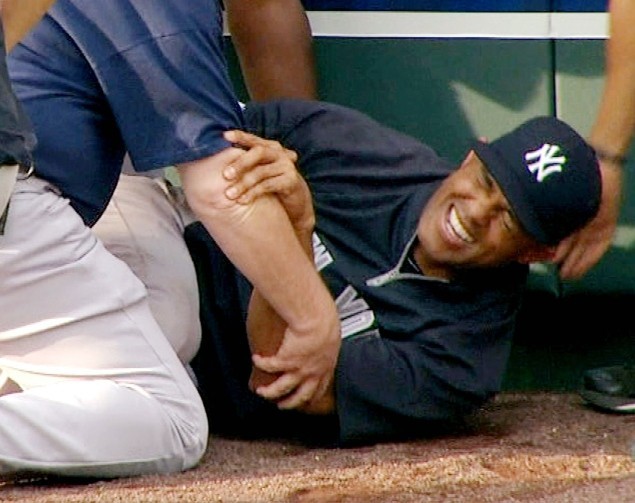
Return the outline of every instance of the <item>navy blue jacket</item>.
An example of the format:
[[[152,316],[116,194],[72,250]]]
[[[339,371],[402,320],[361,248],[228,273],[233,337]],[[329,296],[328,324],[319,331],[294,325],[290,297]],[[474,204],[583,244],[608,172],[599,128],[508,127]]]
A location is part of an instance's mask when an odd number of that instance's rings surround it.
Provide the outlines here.
[[[467,271],[451,282],[430,278],[403,268],[403,261],[416,235],[416,227],[423,208],[433,192],[454,168],[419,141],[383,126],[357,111],[327,103],[287,100],[247,106],[244,118],[251,132],[279,141],[299,154],[298,166],[311,188],[316,216],[314,251],[317,268],[336,301],[341,318],[343,342],[337,366],[335,382],[340,440],[347,442],[397,436],[408,430],[413,433],[427,422],[457,418],[474,410],[499,390],[507,361],[528,267],[514,264],[496,269]],[[244,313],[249,290],[243,289],[241,302]]]

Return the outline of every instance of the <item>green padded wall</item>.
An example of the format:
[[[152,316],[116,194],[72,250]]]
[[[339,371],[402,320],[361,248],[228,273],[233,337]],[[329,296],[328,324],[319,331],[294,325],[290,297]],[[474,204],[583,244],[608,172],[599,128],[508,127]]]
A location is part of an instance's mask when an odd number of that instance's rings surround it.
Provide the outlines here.
[[[457,162],[462,159],[474,139],[479,136],[495,137],[534,114],[551,113],[550,44],[544,41],[518,41],[451,39],[371,39],[317,38],[319,82],[323,99],[337,102],[365,111],[384,123],[418,138],[434,147],[442,155]]]
[[[542,40],[422,39],[316,37],[315,43],[321,99],[347,105],[367,113],[383,123],[412,135],[431,145],[442,155],[458,163],[475,137],[481,135],[493,138],[533,115],[553,113],[552,86],[551,42]],[[229,46],[229,62],[242,99],[246,98],[234,52]]]

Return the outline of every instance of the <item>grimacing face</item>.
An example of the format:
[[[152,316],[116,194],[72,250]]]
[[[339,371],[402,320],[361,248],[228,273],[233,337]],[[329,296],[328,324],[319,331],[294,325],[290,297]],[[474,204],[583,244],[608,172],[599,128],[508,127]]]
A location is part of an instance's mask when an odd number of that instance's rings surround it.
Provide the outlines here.
[[[426,274],[450,279],[458,268],[498,266],[513,261],[528,263],[536,259],[537,254],[546,253],[546,247],[539,244],[524,231],[515,217],[507,200],[496,182],[480,159],[471,151],[458,169],[445,180],[427,203],[420,218],[417,231],[419,244],[415,252],[416,259]]]

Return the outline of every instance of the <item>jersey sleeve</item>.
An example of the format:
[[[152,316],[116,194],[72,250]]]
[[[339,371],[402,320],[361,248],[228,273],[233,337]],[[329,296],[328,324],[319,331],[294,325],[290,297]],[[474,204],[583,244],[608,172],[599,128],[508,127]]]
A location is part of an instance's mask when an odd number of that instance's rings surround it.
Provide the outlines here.
[[[229,145],[222,137],[224,130],[242,127],[242,114],[230,83],[223,50],[221,10],[216,0],[57,0],[43,19],[12,51],[8,59],[10,74],[14,88],[32,122],[38,141],[34,154],[38,175],[56,185],[88,225],[93,225],[105,209],[118,181],[124,157],[127,151],[136,171],[146,171],[211,156]]]
[[[52,15],[63,27],[89,63],[118,126],[125,146],[137,171],[143,171],[198,159],[211,155],[228,146],[222,135],[223,131],[243,126],[241,112],[229,78],[224,52],[222,29],[222,12],[217,2],[197,0],[188,1],[112,0],[97,2],[90,0],[61,1],[53,8]]]

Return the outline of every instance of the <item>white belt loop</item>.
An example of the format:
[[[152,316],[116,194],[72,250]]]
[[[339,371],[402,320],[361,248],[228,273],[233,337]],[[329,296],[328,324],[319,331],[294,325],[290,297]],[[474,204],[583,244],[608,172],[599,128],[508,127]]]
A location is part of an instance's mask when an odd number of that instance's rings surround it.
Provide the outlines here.
[[[19,169],[19,165],[4,165],[0,166],[0,215],[4,215],[6,209],[8,205],[13,189],[15,185]]]

